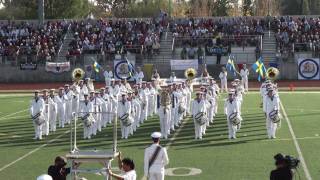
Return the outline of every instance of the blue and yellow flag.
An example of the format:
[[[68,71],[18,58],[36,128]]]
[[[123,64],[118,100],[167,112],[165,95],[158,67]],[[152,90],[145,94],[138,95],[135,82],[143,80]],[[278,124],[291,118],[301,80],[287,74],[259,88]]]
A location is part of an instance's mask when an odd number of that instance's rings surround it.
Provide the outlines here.
[[[234,78],[235,77],[237,72],[234,62],[233,58],[230,56],[229,56],[226,66],[226,68],[229,72],[233,74]]]
[[[93,65],[93,67],[95,71],[95,72],[99,73],[100,71],[101,66],[95,61]]]
[[[126,57],[125,59],[128,66],[129,76],[129,77],[133,77],[135,72],[134,67],[130,61],[129,63],[129,61]]]
[[[260,83],[261,79],[264,79],[266,74],[266,68],[263,62],[263,60],[261,56],[252,66],[252,68],[257,74],[258,72],[258,80]]]

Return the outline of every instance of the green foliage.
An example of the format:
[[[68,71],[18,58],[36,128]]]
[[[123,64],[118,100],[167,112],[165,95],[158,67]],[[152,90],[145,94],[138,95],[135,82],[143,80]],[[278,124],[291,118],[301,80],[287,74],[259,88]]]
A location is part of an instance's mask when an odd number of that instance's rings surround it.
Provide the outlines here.
[[[281,3],[281,14],[284,15],[309,15],[310,13],[309,0],[282,0]]]
[[[79,18],[84,17],[89,14],[91,5],[88,0],[45,0],[44,3],[45,14],[45,18],[49,19],[74,18]],[[38,0],[13,0],[9,1],[5,0],[1,0],[4,6],[0,13],[0,19],[37,19],[38,15],[37,11],[38,7]]]
[[[252,0],[243,0],[242,8],[242,12],[243,16],[252,16],[254,15],[253,2]]]
[[[231,8],[231,0],[218,0],[220,1],[215,1],[213,5],[213,16],[226,16],[230,15],[228,13]]]

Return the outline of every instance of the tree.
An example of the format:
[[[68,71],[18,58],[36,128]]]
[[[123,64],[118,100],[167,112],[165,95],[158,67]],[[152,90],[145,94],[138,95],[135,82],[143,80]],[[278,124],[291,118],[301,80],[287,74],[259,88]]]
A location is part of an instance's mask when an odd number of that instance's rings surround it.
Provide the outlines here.
[[[254,14],[253,4],[252,0],[243,0],[242,8],[242,12],[243,16],[253,16]]]
[[[90,4],[88,0],[45,0],[44,9],[45,7],[45,18],[51,19],[66,18],[78,18],[83,17],[89,14],[90,10]],[[38,0],[0,0],[4,7],[2,10],[3,12],[0,14],[1,18],[12,19],[37,19]]]
[[[230,15],[228,13],[232,6],[232,4],[231,0],[217,0],[219,1],[215,1],[213,7],[213,11],[212,15],[215,16],[226,16]]]
[[[296,15],[309,14],[310,12],[308,0],[281,0],[281,14],[284,15]]]

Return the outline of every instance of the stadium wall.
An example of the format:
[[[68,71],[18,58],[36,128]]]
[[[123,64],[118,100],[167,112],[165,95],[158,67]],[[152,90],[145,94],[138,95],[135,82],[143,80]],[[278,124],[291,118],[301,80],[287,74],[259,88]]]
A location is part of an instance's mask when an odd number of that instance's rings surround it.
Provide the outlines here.
[[[22,70],[18,67],[12,66],[0,66],[0,83],[39,83],[62,82],[66,82],[71,81],[71,71],[57,74],[50,72],[46,72],[44,66],[39,66],[37,70]],[[282,62],[279,66],[281,79],[290,80],[294,80],[298,79],[297,71],[298,65],[294,62]],[[170,69],[168,64],[158,64],[156,66],[159,72],[161,77],[165,78],[169,77],[171,73],[171,69]],[[208,65],[207,67],[209,72],[214,78],[219,79],[218,76],[221,70],[222,65]],[[184,77],[184,71],[175,71],[177,77],[182,78]],[[251,71],[249,79],[256,79],[257,75]],[[104,80],[102,74],[100,74],[99,77],[100,80]],[[229,77],[230,79],[234,79],[230,74]],[[90,76],[93,78],[95,75]]]

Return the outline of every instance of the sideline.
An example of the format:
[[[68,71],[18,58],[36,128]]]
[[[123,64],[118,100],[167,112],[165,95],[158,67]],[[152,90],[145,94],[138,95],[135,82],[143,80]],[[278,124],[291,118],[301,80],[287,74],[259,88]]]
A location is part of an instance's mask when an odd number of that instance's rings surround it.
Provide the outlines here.
[[[280,106],[282,110],[284,117],[285,118],[288,125],[289,130],[293,140],[295,146],[298,153],[299,157],[301,163],[307,180],[312,180],[311,176],[308,169],[305,161],[300,147],[295,134],[292,127],[291,123],[288,117],[284,107],[281,101],[280,102]]]

